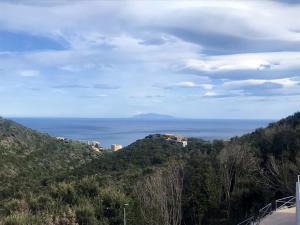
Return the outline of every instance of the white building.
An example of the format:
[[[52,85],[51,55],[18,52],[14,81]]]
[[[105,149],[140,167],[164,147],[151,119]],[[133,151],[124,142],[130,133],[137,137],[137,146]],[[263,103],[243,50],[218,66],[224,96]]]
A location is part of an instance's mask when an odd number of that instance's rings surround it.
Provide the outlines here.
[[[118,144],[112,144],[111,146],[111,150],[114,151],[118,151],[122,149],[122,145]]]

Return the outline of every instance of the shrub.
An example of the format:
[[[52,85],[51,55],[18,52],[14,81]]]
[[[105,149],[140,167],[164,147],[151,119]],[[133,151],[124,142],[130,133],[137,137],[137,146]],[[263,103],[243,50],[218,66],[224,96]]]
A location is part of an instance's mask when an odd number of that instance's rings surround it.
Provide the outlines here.
[[[77,220],[79,225],[97,225],[97,220],[95,216],[95,212],[93,207],[91,205],[87,204],[86,205],[82,205],[78,206],[76,210],[76,214]]]

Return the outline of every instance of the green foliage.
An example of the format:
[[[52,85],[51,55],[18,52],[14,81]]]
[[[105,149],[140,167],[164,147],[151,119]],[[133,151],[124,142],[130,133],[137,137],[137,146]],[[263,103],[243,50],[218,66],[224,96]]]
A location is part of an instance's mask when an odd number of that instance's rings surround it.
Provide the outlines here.
[[[202,221],[209,220],[209,218],[205,218],[209,211],[218,207],[220,203],[221,197],[220,188],[221,184],[219,180],[218,180],[216,168],[213,168],[211,161],[208,157],[200,154],[195,153],[191,155],[191,158],[186,162],[183,196],[184,221],[188,224],[202,224],[202,223]],[[204,225],[209,223],[203,223]]]
[[[30,225],[39,224],[43,224],[44,221],[43,221],[41,217],[33,215],[29,213],[22,213],[18,214],[14,214],[5,218],[3,222],[1,223],[4,225]]]
[[[258,129],[253,133],[226,141],[218,140],[211,142],[191,137],[188,141],[188,146],[184,148],[179,144],[167,141],[161,136],[139,140],[118,152],[106,152],[102,154],[96,153],[88,146],[77,142],[59,141],[45,134],[39,133],[8,120],[0,119],[0,225],[94,225],[118,225],[123,223],[123,212],[125,203],[130,203],[126,209],[128,224],[135,225],[147,224],[139,207],[145,207],[138,200],[134,190],[138,182],[162,170],[167,169],[170,162],[179,162],[183,164],[182,214],[181,224],[200,225],[235,224],[246,216],[250,215],[269,202],[278,198],[294,194],[294,185],[296,176],[300,169],[300,113],[271,124],[266,129]]]
[[[95,214],[94,207],[90,205],[86,204],[88,205],[81,205],[76,208],[76,214],[77,220],[79,224],[80,225],[97,225],[97,220]]]

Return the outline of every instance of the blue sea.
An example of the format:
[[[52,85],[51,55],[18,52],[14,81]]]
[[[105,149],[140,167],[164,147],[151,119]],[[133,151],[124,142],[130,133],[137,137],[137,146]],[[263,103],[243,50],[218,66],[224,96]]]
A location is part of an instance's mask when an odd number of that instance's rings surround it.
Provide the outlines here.
[[[227,139],[234,136],[239,136],[253,131],[257,128],[264,127],[269,124],[272,120],[227,120],[205,119],[185,119],[163,120],[117,119],[105,119],[61,118],[12,118],[17,122],[38,131],[50,134],[52,136],[61,136],[69,139],[80,140],[92,140],[99,141],[103,147],[108,147],[112,144],[116,143],[125,146],[150,134],[161,133],[169,133],[180,134],[189,137],[196,137],[208,140],[219,139]]]

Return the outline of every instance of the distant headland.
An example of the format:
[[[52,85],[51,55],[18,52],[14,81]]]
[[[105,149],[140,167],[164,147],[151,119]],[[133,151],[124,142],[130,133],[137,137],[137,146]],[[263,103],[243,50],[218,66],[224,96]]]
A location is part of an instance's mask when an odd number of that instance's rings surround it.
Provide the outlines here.
[[[135,119],[139,119],[156,120],[169,120],[176,119],[175,117],[168,115],[164,114],[150,113],[142,113],[144,114],[139,114],[135,115],[132,117],[130,118]]]

